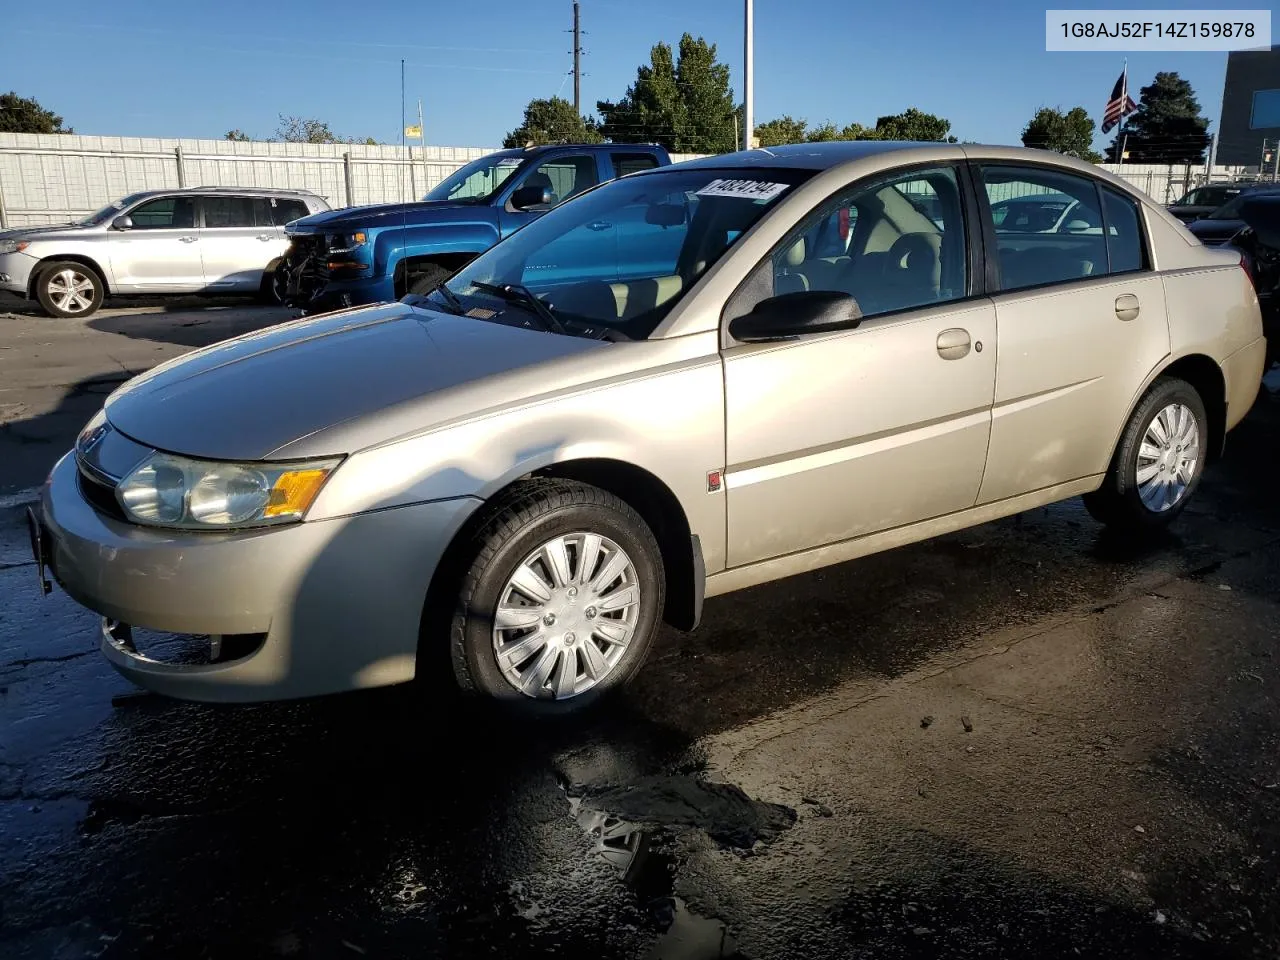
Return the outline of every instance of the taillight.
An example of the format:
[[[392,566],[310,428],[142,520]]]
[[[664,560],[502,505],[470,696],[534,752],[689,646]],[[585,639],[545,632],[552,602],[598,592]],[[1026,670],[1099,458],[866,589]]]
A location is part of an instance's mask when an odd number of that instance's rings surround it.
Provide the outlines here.
[[[1239,265],[1244,272],[1252,289],[1256,286],[1252,274],[1251,264],[1248,256],[1245,252],[1241,252],[1239,261]]]

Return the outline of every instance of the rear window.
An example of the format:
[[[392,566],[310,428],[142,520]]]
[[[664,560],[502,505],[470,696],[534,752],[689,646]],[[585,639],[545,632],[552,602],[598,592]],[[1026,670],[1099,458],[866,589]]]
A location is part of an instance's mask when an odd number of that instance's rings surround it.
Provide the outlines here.
[[[308,216],[309,210],[303,201],[295,199],[272,198],[273,210],[273,223],[278,226],[282,226],[292,221]]]
[[[650,154],[626,153],[614,153],[612,157],[616,176],[621,177],[632,173],[655,168],[659,165],[656,157]]]

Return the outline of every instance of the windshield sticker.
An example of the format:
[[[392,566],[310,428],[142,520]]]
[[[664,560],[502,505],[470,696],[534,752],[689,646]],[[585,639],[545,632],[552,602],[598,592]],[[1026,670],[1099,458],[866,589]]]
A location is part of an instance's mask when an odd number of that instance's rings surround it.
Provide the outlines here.
[[[746,179],[716,179],[697,191],[698,196],[728,197],[750,199],[763,203],[773,199],[787,189],[789,185],[782,183],[772,183]]]
[[[498,161],[496,165],[497,168],[502,169],[519,166],[523,162],[522,158],[503,158]]]

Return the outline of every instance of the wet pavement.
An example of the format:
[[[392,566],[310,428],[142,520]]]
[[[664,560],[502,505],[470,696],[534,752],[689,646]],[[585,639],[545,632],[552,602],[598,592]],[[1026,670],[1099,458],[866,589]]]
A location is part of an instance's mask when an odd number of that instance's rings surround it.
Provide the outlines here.
[[[276,705],[223,708],[134,696],[95,651],[93,618],[59,593],[39,599],[16,504],[0,500],[0,958],[625,956],[658,960],[861,957],[1248,957],[1280,953],[1280,662],[1280,507],[1274,494],[1280,401],[1265,394],[1206,478],[1196,503],[1163,541],[1147,548],[1105,536],[1076,501],[709,602],[698,632],[665,632],[637,684],[591,720],[541,725],[513,722],[426,686]]]

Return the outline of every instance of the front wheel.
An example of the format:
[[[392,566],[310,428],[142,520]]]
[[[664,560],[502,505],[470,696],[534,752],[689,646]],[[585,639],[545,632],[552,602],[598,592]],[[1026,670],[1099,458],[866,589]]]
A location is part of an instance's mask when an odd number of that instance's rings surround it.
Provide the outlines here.
[[[1091,515],[1102,523],[1134,533],[1149,533],[1163,529],[1181,513],[1198,486],[1203,473],[1209,440],[1208,422],[1201,396],[1191,384],[1176,377],[1163,377],[1157,380],[1140,402],[1131,417],[1100,489],[1082,498]]]
[[[485,694],[526,713],[550,715],[578,712],[627,682],[638,672],[652,643],[663,606],[665,581],[660,551],[650,528],[628,504],[602,489],[573,481],[535,480],[512,489],[476,533],[451,629],[451,648],[455,676],[462,689]]]
[[[432,292],[451,275],[451,271],[444,267],[436,264],[427,264],[416,269],[410,276],[411,282],[407,293],[424,296]]]
[[[63,318],[88,316],[97,311],[102,304],[105,296],[105,289],[102,281],[94,270],[79,263],[67,261],[57,261],[47,265],[41,272],[36,283],[37,298],[44,310],[53,316]]]

